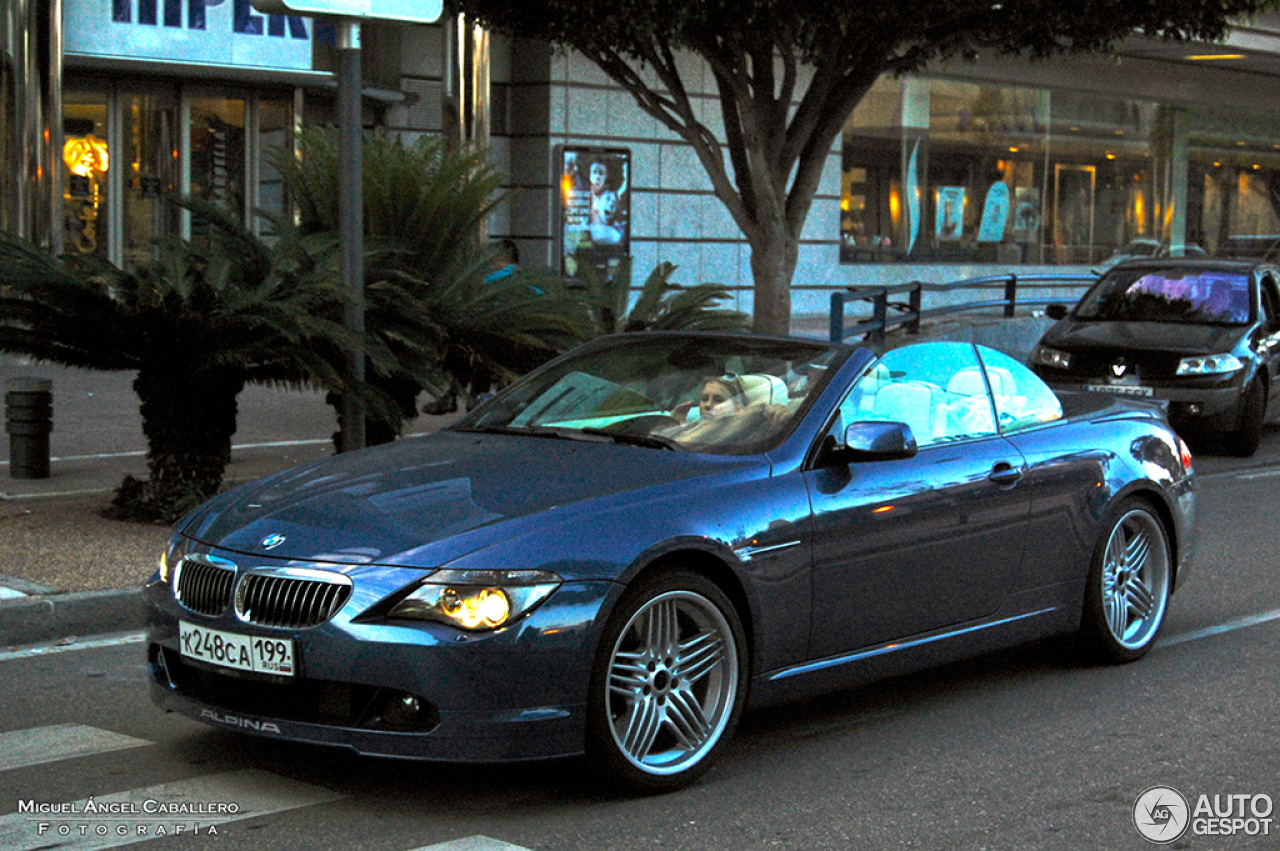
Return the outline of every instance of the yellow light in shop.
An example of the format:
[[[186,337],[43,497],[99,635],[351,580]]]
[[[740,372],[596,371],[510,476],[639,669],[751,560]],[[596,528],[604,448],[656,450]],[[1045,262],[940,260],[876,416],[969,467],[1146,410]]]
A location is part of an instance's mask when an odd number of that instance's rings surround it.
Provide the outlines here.
[[[106,142],[93,134],[85,137],[68,137],[64,144],[63,158],[68,168],[73,174],[83,177],[92,177],[94,172],[107,172],[109,165],[109,157]]]

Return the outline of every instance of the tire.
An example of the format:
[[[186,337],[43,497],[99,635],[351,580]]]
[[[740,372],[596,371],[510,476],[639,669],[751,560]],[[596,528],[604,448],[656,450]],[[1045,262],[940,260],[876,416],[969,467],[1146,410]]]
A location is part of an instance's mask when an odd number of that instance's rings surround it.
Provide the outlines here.
[[[587,714],[587,757],[608,783],[630,793],[667,792],[687,786],[709,769],[737,725],[746,696],[749,668],[745,636],[738,613],[720,588],[700,574],[676,570],[645,577],[623,595],[605,630],[593,669]]]
[[[1255,454],[1263,437],[1267,399],[1267,390],[1261,378],[1255,378],[1248,387],[1241,402],[1239,422],[1237,429],[1226,436],[1226,450],[1232,455],[1238,457],[1250,457]]]
[[[1129,499],[1121,503],[1103,526],[1095,551],[1086,589],[1080,636],[1089,655],[1100,661],[1113,664],[1136,661],[1150,650],[1163,624],[1172,585],[1172,564],[1169,538],[1163,522],[1150,504],[1140,499]]]

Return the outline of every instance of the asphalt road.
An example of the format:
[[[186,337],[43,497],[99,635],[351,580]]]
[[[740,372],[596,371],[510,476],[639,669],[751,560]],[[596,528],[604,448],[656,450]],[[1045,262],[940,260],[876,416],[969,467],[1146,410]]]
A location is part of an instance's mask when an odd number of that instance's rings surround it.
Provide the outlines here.
[[[1202,543],[1192,579],[1174,600],[1162,639],[1146,660],[1116,669],[1076,665],[1068,642],[1043,643],[748,716],[721,764],[689,791],[654,798],[624,799],[596,789],[577,761],[481,768],[385,761],[237,736],[159,713],[146,698],[140,636],[117,637],[105,643],[0,654],[0,849],[107,848],[145,840],[149,849],[344,849],[477,851],[639,849],[1034,849],[1076,851],[1150,848],[1131,820],[1135,799],[1151,786],[1169,785],[1196,806],[1246,809],[1241,825],[1258,835],[1187,835],[1170,847],[1186,849],[1280,848],[1280,812],[1258,813],[1280,799],[1280,666],[1274,649],[1280,640],[1280,584],[1274,579],[1280,545],[1280,431],[1271,431],[1260,455],[1246,462],[1201,456]],[[164,801],[238,812],[162,814],[153,811]],[[82,815],[91,796],[98,808],[124,811]],[[70,801],[76,813],[57,812]]]

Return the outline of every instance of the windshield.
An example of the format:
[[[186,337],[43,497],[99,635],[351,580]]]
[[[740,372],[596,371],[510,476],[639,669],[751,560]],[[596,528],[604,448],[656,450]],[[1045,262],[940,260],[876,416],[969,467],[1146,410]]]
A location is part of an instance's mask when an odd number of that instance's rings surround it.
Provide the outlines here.
[[[560,438],[606,440],[637,445],[731,455],[754,454],[771,449],[782,440],[849,350],[824,344],[729,335],[636,335],[623,335],[601,344],[590,346],[558,362],[537,370],[456,424],[453,429],[518,433]]]
[[[1240,324],[1250,321],[1249,276],[1243,272],[1174,268],[1148,269],[1117,269],[1109,273],[1082,298],[1075,311],[1075,318],[1089,320]]]

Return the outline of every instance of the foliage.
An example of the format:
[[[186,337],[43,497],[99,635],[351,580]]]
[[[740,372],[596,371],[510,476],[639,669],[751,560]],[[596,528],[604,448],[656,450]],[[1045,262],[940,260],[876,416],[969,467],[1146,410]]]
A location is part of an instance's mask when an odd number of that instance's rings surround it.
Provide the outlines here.
[[[304,254],[287,232],[272,249],[216,208],[193,200],[187,204],[211,225],[207,248],[174,239],[159,245],[156,260],[132,273],[98,260],[70,256],[60,259],[15,237],[0,232],[0,260],[5,286],[0,289],[0,351],[72,367],[103,370],[134,370],[147,447],[148,481],[125,480],[114,501],[122,516],[169,522],[214,494],[221,483],[236,426],[236,397],[246,383],[354,388],[343,375],[342,356],[356,341],[333,317],[342,315],[343,294],[333,286],[332,270],[320,265],[299,265],[295,259]],[[383,363],[386,356],[374,350],[374,361]]]
[[[1139,30],[1151,37],[1179,40],[1221,38],[1230,20],[1275,7],[1275,0],[1089,0],[1083,5],[1075,0],[877,0],[873,2],[837,3],[809,0],[450,0],[450,8],[467,12],[491,28],[514,35],[544,39],[578,50],[630,93],[641,108],[692,145],[715,190],[752,247],[757,330],[778,333],[789,331],[789,285],[796,266],[800,235],[829,154],[845,120],[879,76],[915,71],[934,61],[986,51],[1043,58],[1054,54],[1102,51]],[[691,53],[705,62],[718,93],[722,128],[701,119],[700,82],[687,75],[702,68],[682,54]]]
[[[631,265],[628,259],[620,264],[611,279],[589,264],[584,265],[582,271],[583,284],[582,301],[588,313],[592,336],[644,330],[683,330],[724,331],[745,330],[751,323],[745,314],[719,307],[718,303],[731,298],[731,293],[724,285],[705,283],[686,288],[669,281],[677,266],[668,262],[659,263],[648,276],[634,305],[628,310],[631,292]]]
[[[536,299],[521,275],[486,280],[498,248],[480,243],[486,220],[497,200],[501,175],[488,164],[483,151],[453,150],[439,137],[423,137],[409,143],[379,130],[365,135],[363,146],[366,257],[365,328],[400,361],[388,374],[370,379],[398,402],[388,417],[370,419],[367,438],[370,444],[394,439],[404,420],[417,414],[416,399],[420,392],[467,394],[543,362],[583,338],[573,304],[560,287],[543,281]],[[334,128],[307,128],[301,135],[301,157],[280,149],[271,158],[301,210],[302,232],[336,242],[338,226],[338,138]]]

